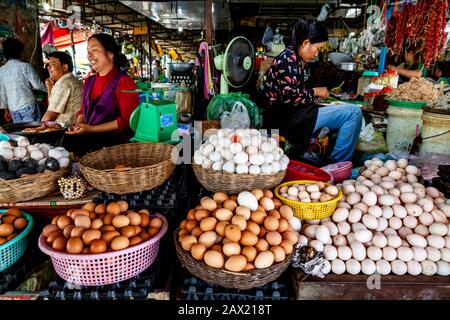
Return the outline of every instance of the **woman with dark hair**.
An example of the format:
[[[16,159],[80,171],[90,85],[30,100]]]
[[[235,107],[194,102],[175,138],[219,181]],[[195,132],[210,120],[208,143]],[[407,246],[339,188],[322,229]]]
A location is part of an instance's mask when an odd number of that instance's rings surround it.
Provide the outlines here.
[[[338,134],[336,144],[332,152],[329,162],[350,161],[357,143],[362,121],[362,113],[359,107],[352,105],[339,105],[319,108],[314,102],[315,97],[327,98],[329,94],[327,88],[305,88],[304,73],[306,63],[315,59],[318,55],[320,50],[328,40],[328,34],[326,28],[319,23],[302,17],[295,24],[292,34],[292,46],[287,48],[275,58],[265,77],[265,95],[268,100],[267,123],[271,129],[279,129],[281,134],[286,137],[289,141],[299,145],[306,145],[314,132],[326,127],[331,130],[338,130]]]
[[[95,137],[87,138],[85,144],[74,141],[69,145],[77,147],[80,154],[104,147],[128,142],[132,135],[129,122],[132,113],[139,104],[139,98],[138,93],[124,91],[136,90],[137,86],[130,76],[124,71],[127,61],[126,57],[121,53],[120,48],[112,36],[105,34],[94,34],[88,41],[88,59],[95,74],[86,79],[83,87],[81,108],[76,120],[76,124],[67,131],[69,135],[95,134]]]
[[[389,70],[395,70],[398,72],[399,76],[401,82],[408,82],[412,78],[417,78],[426,77],[427,73],[424,64],[420,63],[420,54],[417,47],[412,45],[406,50],[404,58],[405,62],[401,64],[397,67],[393,65],[388,65],[387,68]]]

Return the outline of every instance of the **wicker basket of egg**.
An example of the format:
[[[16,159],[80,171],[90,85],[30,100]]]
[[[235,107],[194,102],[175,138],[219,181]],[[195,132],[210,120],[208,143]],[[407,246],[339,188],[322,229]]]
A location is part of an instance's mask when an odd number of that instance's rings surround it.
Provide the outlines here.
[[[273,194],[270,190],[255,189],[251,192],[245,191],[236,196],[229,196],[222,192],[217,192],[211,197],[202,197],[200,205],[188,212],[187,217],[174,232],[174,240],[178,258],[191,274],[207,282],[229,288],[245,290],[260,286],[277,279],[287,268],[291,261],[294,247],[298,240],[298,233],[293,228],[298,219],[294,217],[292,209],[282,204]]]

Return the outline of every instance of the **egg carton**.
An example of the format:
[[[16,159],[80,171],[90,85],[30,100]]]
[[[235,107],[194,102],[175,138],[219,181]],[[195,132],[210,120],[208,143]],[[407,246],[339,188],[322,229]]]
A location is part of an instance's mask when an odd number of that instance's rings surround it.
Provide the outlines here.
[[[82,286],[73,284],[64,280],[58,276],[54,280],[49,283],[48,288],[40,292],[39,299],[42,300],[103,300],[144,300],[148,299],[148,294],[153,291],[156,279],[160,271],[160,259],[158,258],[149,268],[140,274],[128,280],[113,284],[97,286]]]
[[[188,277],[183,280],[182,287],[180,291],[180,299],[185,300],[236,300],[240,301],[251,300],[257,301],[274,300],[289,300],[289,295],[287,287],[284,283],[277,281],[272,282],[266,285],[248,290],[240,290],[224,288],[219,286],[209,284],[195,277]]]

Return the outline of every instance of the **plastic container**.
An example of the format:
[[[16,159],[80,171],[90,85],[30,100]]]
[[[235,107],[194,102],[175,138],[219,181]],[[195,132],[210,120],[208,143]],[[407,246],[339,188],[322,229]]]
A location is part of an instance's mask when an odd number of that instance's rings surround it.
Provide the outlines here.
[[[34,223],[33,218],[27,212],[21,211],[22,214],[26,219],[28,223],[25,229],[21,232],[13,239],[5,243],[0,245],[0,272],[4,271],[11,266],[20,259],[23,254],[27,248],[28,240],[27,236],[33,227]],[[0,210],[0,214],[7,211],[8,210]]]
[[[298,180],[309,180],[327,182],[332,181],[332,175],[327,172],[326,171],[308,164],[293,160],[290,160],[288,167],[286,171],[286,175],[283,181],[286,182]]]
[[[317,220],[326,218],[332,215],[336,208],[337,204],[343,195],[342,191],[340,189],[337,196],[333,199],[328,201],[322,202],[313,202],[309,203],[291,200],[285,198],[281,195],[279,191],[281,187],[286,186],[290,186],[294,184],[312,184],[318,181],[304,180],[300,180],[298,181],[292,181],[284,183],[278,186],[275,190],[275,195],[280,199],[283,204],[287,205],[292,208],[296,217],[303,220]],[[325,185],[327,186],[332,185],[327,183]]]
[[[168,230],[168,224],[166,218],[160,214],[156,214],[163,222],[161,229],[154,237],[137,245],[121,250],[98,254],[71,254],[55,251],[46,244],[42,234],[39,238],[39,248],[45,253],[50,256],[56,272],[61,278],[73,284],[90,286],[105,285],[120,282],[132,278],[147,269],[155,260],[158,254],[160,240]]]
[[[390,105],[387,110],[388,116],[388,121],[386,137],[389,152],[400,151],[409,152],[409,151],[416,136],[417,130],[419,133],[422,126],[422,115],[423,111],[419,109],[401,107],[397,107]]]
[[[424,112],[422,117],[423,121],[422,135],[423,141],[420,151],[421,155],[428,153],[436,153],[450,155],[450,115],[435,113],[428,112]]]
[[[341,162],[329,165],[321,168],[323,170],[331,174],[333,178],[333,183],[338,183],[350,178],[352,173],[352,168],[353,164],[350,160],[345,162]]]
[[[389,70],[388,72],[387,70],[388,80],[388,86],[394,89],[398,87],[399,77],[398,72],[395,70]]]

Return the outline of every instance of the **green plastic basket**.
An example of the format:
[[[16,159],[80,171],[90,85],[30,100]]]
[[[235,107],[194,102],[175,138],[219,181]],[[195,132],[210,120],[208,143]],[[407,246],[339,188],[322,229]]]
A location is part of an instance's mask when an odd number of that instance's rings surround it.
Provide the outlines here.
[[[420,101],[415,102],[413,101],[405,101],[390,99],[386,99],[388,102],[390,106],[405,108],[414,109],[423,109],[421,108],[427,105],[431,103],[430,102]]]
[[[27,236],[33,227],[34,222],[32,217],[27,212],[21,211],[23,216],[27,219],[28,223],[26,228],[19,234],[11,240],[5,243],[0,245],[0,272],[4,271],[20,259],[26,249],[28,241],[28,237]],[[0,210],[0,215],[8,210]]]

